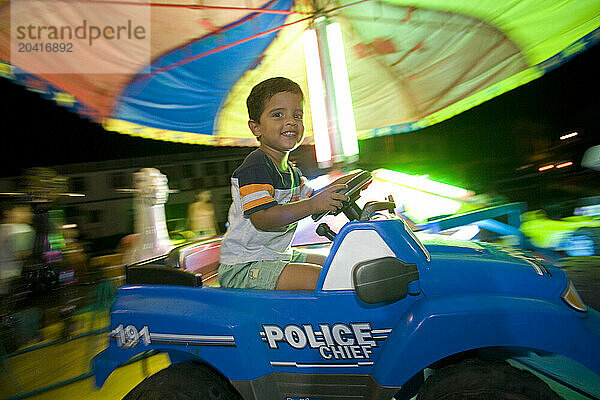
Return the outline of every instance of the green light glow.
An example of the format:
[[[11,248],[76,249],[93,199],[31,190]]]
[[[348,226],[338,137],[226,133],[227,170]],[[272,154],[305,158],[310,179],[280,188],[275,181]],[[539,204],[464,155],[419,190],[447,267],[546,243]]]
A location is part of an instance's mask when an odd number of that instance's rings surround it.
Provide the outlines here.
[[[326,31],[332,72],[334,82],[335,98],[337,110],[337,118],[344,156],[349,157],[359,153],[358,145],[356,127],[348,77],[344,47],[342,38],[341,27],[338,22],[327,25]]]
[[[430,193],[419,189],[413,188],[396,181],[379,179],[376,177],[371,184],[361,195],[361,198],[356,202],[362,207],[368,200],[383,199],[389,195],[393,196],[397,205],[402,205],[405,209],[404,214],[416,222],[421,222],[438,215],[453,214],[457,212],[461,209],[462,205],[460,201]]]
[[[410,175],[385,169],[379,169],[374,172],[375,179],[382,181],[396,184],[419,190],[420,191],[455,199],[463,199],[467,197],[472,193],[465,189],[431,180],[426,177]]]

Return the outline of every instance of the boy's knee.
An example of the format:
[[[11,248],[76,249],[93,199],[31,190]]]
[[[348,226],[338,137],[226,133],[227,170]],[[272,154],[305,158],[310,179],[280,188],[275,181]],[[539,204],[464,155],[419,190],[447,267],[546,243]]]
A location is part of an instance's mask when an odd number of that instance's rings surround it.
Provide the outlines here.
[[[276,289],[279,290],[315,290],[321,270],[321,267],[317,265],[307,264],[299,264],[289,263],[283,270],[277,282]]]
[[[323,266],[326,258],[325,256],[318,254],[307,253],[306,262],[312,264]]]

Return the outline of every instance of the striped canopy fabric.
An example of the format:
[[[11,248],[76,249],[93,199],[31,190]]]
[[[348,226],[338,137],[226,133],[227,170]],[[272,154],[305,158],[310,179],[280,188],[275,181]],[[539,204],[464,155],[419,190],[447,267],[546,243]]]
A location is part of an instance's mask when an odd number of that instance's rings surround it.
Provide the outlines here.
[[[298,82],[305,91],[306,145],[313,142],[303,44],[303,33],[316,17],[325,16],[330,22],[339,22],[342,28],[352,98],[359,139],[417,130],[444,120],[539,77],[600,40],[600,2],[596,0],[523,0],[517,1],[469,0],[314,0],[162,0],[158,2],[122,0],[12,0],[0,3],[0,74],[102,124],[107,130],[153,139],[196,144],[252,146],[258,144],[247,126],[246,97],[254,84],[272,76],[286,76]],[[50,39],[50,27],[75,27],[107,26],[126,9],[145,17],[144,40],[124,47],[94,43],[88,36],[88,47],[66,54],[24,54],[17,49],[20,38],[38,35],[59,50]],[[115,32],[104,30],[104,34],[114,36]]]

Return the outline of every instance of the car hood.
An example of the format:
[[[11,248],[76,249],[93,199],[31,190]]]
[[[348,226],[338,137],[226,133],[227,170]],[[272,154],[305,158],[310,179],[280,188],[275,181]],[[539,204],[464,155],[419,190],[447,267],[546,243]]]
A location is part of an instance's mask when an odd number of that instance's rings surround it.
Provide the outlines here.
[[[431,260],[419,267],[420,285],[423,293],[428,296],[464,293],[481,293],[511,296],[524,296],[538,298],[558,298],[567,287],[567,276],[563,271],[517,248],[495,244],[457,240],[441,235],[418,235],[420,239],[431,254]]]

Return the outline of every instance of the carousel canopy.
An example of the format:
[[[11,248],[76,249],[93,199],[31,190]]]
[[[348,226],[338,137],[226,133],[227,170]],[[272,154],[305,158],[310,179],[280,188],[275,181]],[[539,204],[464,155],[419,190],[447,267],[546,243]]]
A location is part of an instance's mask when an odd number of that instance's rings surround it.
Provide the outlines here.
[[[319,16],[341,25],[357,131],[360,139],[417,130],[446,119],[537,78],[600,40],[600,3],[596,0],[523,0],[519,1],[379,0],[297,0],[163,0],[151,3],[137,0],[13,0],[0,3],[0,74],[40,93],[78,113],[103,124],[107,130],[153,139],[208,145],[257,145],[247,126],[246,98],[253,84],[273,76],[288,76],[308,91],[303,40],[303,34]],[[305,96],[306,143],[313,143],[309,96]]]

